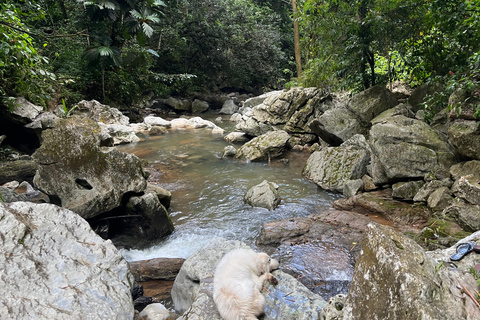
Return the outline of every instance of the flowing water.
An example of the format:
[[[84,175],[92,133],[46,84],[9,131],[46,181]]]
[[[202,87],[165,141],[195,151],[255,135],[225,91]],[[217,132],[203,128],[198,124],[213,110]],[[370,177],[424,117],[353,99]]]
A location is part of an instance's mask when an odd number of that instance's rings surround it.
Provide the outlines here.
[[[221,158],[222,151],[228,144],[221,136],[212,134],[210,129],[189,129],[170,131],[163,135],[148,138],[140,143],[118,147],[122,151],[136,154],[141,158],[149,161],[153,180],[172,193],[170,213],[175,229],[171,235],[154,243],[148,248],[141,250],[121,250],[127,261],[132,261],[163,257],[177,257],[186,258],[193,254],[215,237],[219,237],[243,241],[252,246],[263,224],[273,220],[304,216],[329,208],[335,196],[319,189],[315,184],[303,178],[301,173],[309,154],[297,152],[286,153],[283,157],[289,160],[289,165],[277,161],[245,163],[231,158]],[[282,201],[279,207],[273,211],[244,204],[243,197],[249,188],[262,182],[264,180],[277,183]],[[228,120],[218,125],[228,131],[233,129]]]

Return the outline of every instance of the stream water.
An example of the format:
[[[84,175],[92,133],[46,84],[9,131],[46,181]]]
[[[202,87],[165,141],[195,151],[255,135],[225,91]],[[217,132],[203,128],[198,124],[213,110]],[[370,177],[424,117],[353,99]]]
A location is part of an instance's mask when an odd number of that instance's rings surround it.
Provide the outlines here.
[[[170,215],[176,230],[169,236],[152,243],[150,247],[140,250],[134,249],[128,250],[122,249],[122,253],[128,261],[132,261],[164,257],[177,257],[186,258],[193,254],[215,237],[244,241],[253,247],[255,239],[264,223],[273,220],[304,216],[329,208],[336,196],[321,190],[313,183],[303,178],[301,173],[309,154],[297,152],[286,153],[283,157],[289,160],[288,165],[274,160],[269,163],[263,162],[246,163],[229,158],[221,158],[222,151],[228,144],[221,136],[212,134],[210,129],[172,130],[163,135],[148,138],[136,144],[120,146],[120,150],[135,154],[141,158],[149,161],[153,180],[172,193]],[[244,204],[243,197],[247,190],[265,180],[277,183],[282,201],[279,207],[273,211],[261,208],[255,208]],[[223,122],[218,124],[228,132],[234,128],[226,116]],[[219,115],[201,116],[210,121]]]

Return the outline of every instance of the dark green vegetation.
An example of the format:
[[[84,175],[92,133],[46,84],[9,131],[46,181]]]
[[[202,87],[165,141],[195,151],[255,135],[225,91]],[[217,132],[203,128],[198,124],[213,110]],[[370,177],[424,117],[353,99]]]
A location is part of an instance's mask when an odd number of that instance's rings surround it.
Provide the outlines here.
[[[476,0],[309,0],[297,1],[299,13],[301,48],[304,72],[301,78],[289,78],[294,75],[292,6],[289,0],[5,0],[0,5],[0,94],[4,97],[23,96],[40,105],[55,106],[65,101],[68,108],[80,99],[96,99],[106,103],[133,104],[150,95],[186,94],[192,91],[213,91],[224,88],[245,89],[264,89],[296,84],[334,89],[362,90],[376,84],[387,84],[397,79],[414,86],[427,82],[443,83],[446,96],[461,86],[470,98],[480,95],[478,88],[480,73],[480,1]],[[432,109],[442,97],[432,97],[428,108]]]

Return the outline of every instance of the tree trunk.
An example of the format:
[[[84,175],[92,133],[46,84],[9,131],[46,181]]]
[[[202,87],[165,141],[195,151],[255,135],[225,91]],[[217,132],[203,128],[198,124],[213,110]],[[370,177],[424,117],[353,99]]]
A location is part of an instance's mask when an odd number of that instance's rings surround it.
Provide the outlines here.
[[[296,64],[297,74],[297,78],[300,78],[302,73],[301,53],[300,48],[299,24],[298,21],[297,7],[296,0],[292,0],[293,15],[294,29],[294,47]]]
[[[66,20],[68,19],[67,11],[66,10],[64,0],[58,0],[59,5],[62,13],[63,19]]]

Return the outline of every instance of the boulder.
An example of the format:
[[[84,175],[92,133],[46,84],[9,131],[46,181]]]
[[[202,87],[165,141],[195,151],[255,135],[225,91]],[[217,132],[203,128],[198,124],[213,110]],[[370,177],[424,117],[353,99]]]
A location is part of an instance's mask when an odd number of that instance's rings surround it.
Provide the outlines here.
[[[347,109],[351,111],[362,123],[365,126],[369,126],[371,120],[381,113],[398,105],[398,102],[392,92],[391,92],[383,86],[377,85],[355,95],[347,102]]]
[[[480,121],[458,120],[454,120],[450,125],[448,129],[448,135],[449,141],[459,154],[464,157],[477,160],[480,160]]]
[[[0,281],[0,314],[6,319],[133,319],[134,309],[130,291],[133,281],[126,262],[110,241],[105,241],[94,233],[86,221],[72,211],[49,204],[38,204],[18,202],[10,204],[0,204],[0,244],[2,248],[0,263],[2,274]]]
[[[14,161],[0,162],[0,185],[14,180],[19,181],[24,181],[33,182],[33,178],[35,175],[37,168],[37,164],[32,160],[18,160]]]
[[[355,180],[348,180],[344,185],[343,191],[343,195],[347,198],[348,198],[355,195],[363,190],[363,183],[362,179],[357,179]]]
[[[1,117],[7,117],[11,121],[17,124],[22,124],[22,125],[30,123],[43,111],[43,108],[32,103],[27,100],[23,97],[17,97],[13,103],[13,109],[4,113]]]
[[[153,192],[158,198],[161,204],[167,209],[170,207],[171,198],[172,196],[171,192],[157,185],[150,183],[148,183],[146,188],[145,191],[147,193]]]
[[[238,149],[235,158],[238,159],[243,159],[249,161],[256,161],[265,160],[269,158],[274,158],[280,156],[283,152],[286,147],[287,143],[290,138],[289,134],[282,130],[277,130],[265,134],[255,138],[251,140]]]
[[[375,224],[369,224],[365,239],[362,244],[362,253],[357,261],[352,281],[343,310],[343,319],[370,319],[374,320],[387,319],[407,320],[414,319],[450,319],[454,320],[467,319],[475,319],[480,317],[480,310],[470,298],[466,297],[459,283],[473,289],[477,285],[472,275],[447,268],[441,261],[448,261],[448,255],[443,253],[440,261],[429,257],[419,245],[391,228]],[[449,254],[453,254],[454,249],[448,249]]]
[[[462,201],[457,201],[452,203],[447,207],[443,210],[442,215],[447,218],[454,219],[463,229],[467,231],[474,232],[480,229],[480,205],[468,204]]]
[[[441,187],[432,192],[429,196],[427,200],[427,205],[435,211],[440,211],[446,208],[453,199],[450,192],[449,188],[445,187]]]
[[[480,181],[480,161],[476,160],[471,160],[473,161],[470,161],[458,163],[454,165],[450,168],[450,174],[453,179],[453,180],[457,180],[461,177],[464,176],[468,176],[472,179],[476,181]]]
[[[238,241],[228,241],[224,239],[215,239],[197,253],[186,260],[175,281],[172,291],[172,298],[177,312],[183,313],[182,320],[222,320],[212,299],[213,289],[213,277],[215,268],[225,253],[238,248],[250,248],[245,244]],[[278,270],[273,272],[278,281],[276,286],[267,283],[263,292],[266,299],[265,320],[279,319],[279,314],[284,319],[293,319],[304,320],[315,319],[319,317],[321,309],[326,303],[321,297],[313,293],[291,276]]]
[[[333,146],[337,146],[357,134],[365,134],[367,131],[367,127],[361,124],[357,116],[347,109],[345,108],[334,108],[326,111],[319,117],[311,122],[310,125],[311,130],[322,140]]]
[[[153,303],[146,306],[139,315],[142,320],[166,320],[171,319],[169,310],[164,307],[161,303]]]
[[[110,135],[113,139],[114,145],[130,143],[136,143],[140,140],[135,133],[134,129],[127,125],[111,124],[105,125],[101,122],[99,122],[100,127],[104,130],[106,134]]]
[[[154,116],[148,116],[144,118],[144,123],[147,127],[147,129],[152,126],[160,126],[167,127],[167,128],[171,127],[171,121],[165,120],[163,118]],[[133,125],[132,123],[131,126]]]
[[[85,101],[87,100],[82,100],[74,106],[70,112],[71,115],[76,115],[88,118],[97,122],[101,122],[105,124],[116,124],[125,126],[129,126],[129,118],[121,113],[118,109],[107,106],[109,105],[104,105],[99,102],[95,100]]]
[[[229,142],[232,143],[244,143],[250,140],[247,135],[243,132],[231,132],[225,136],[224,139]]]
[[[420,189],[424,186],[425,182],[423,181],[410,181],[408,182],[402,182],[396,183],[392,185],[392,197],[398,199],[409,200],[413,200],[413,199]]]
[[[328,299],[327,304],[324,308],[322,308],[320,319],[323,320],[338,320],[343,319],[343,310],[345,302],[346,296],[347,295],[342,294],[338,294]]]
[[[463,199],[468,202],[473,204],[480,205],[480,186],[479,181],[472,178],[468,176],[463,176],[454,182],[456,183],[452,186],[452,190],[456,197]]]
[[[249,189],[244,197],[244,202],[254,207],[260,207],[265,208],[269,210],[273,210],[281,203],[281,199],[278,193],[278,185],[272,182],[267,182],[269,181],[265,180],[263,182]]]
[[[247,107],[252,108],[264,102],[265,100],[266,99],[271,96],[276,96],[282,93],[284,91],[282,90],[278,91],[273,91],[267,92],[259,96],[253,97],[248,99],[244,101],[243,106],[243,107]]]
[[[163,101],[163,103],[169,106],[176,112],[191,112],[192,108],[192,104],[191,101],[172,97],[169,97],[169,98]]]
[[[196,99],[192,102],[192,113],[201,113],[206,111],[209,109],[209,105],[208,102]]]
[[[424,122],[399,115],[391,118],[381,123],[377,123],[371,128],[369,140],[372,148],[372,173],[375,184],[381,184],[397,182],[400,180],[423,178],[429,171],[446,170],[455,162],[455,154],[453,150],[440,133],[432,129]]]
[[[219,110],[219,114],[233,115],[238,109],[238,107],[233,100],[228,100],[226,101],[225,101],[220,111]]]
[[[1,186],[0,189],[0,203],[3,202],[9,203],[13,202],[24,201],[28,201],[26,195],[22,194],[20,194],[11,189],[7,187]]]
[[[52,128],[54,127],[59,118],[58,116],[51,112],[44,112],[40,114],[32,121],[32,122],[25,125],[26,128],[32,129],[36,131],[37,135],[41,136],[41,131]]]
[[[443,86],[438,83],[434,84],[430,83],[428,84],[423,84],[413,90],[410,97],[408,99],[408,103],[412,108],[415,112],[423,108],[423,103],[426,102],[427,97],[435,95],[439,92],[443,91]],[[441,100],[442,104],[446,105],[448,101],[442,96]]]
[[[259,235],[256,242],[257,245],[272,246],[278,245],[287,240],[289,240],[305,234],[309,231],[312,220],[305,218],[297,218],[295,219],[279,220],[266,223],[263,225]]]
[[[179,272],[181,267],[185,260],[181,258],[154,258],[154,259],[135,261],[129,263],[129,267],[132,274],[136,281],[140,282],[154,280],[169,280],[173,281]]]
[[[85,218],[91,218],[101,213],[109,211],[121,205],[124,195],[128,193],[141,193],[146,187],[146,181],[140,160],[134,155],[122,153],[115,148],[103,147],[105,141],[102,136],[100,126],[95,122],[87,118],[72,117],[58,122],[56,128],[45,130],[42,134],[43,142],[40,148],[34,153],[33,157],[38,166],[38,170],[34,178],[34,183],[37,188],[60,203],[65,208],[70,209]]]
[[[392,117],[400,115],[404,116],[408,118],[414,118],[414,115],[412,111],[410,106],[402,103],[396,106],[381,113],[369,122],[373,125],[375,124],[384,122],[388,120]]]
[[[345,183],[349,180],[361,179],[366,172],[366,167],[370,159],[370,154],[364,145],[352,144],[348,141],[338,147],[329,147],[313,153],[309,158],[303,170],[303,175],[317,184],[323,189],[343,193]],[[358,136],[363,138],[354,137],[352,140],[361,139],[366,143],[363,136]]]
[[[230,145],[225,147],[222,154],[222,158],[228,157],[232,157],[235,156],[236,152],[237,152],[236,148]]]
[[[475,95],[462,88],[458,88],[451,94],[448,101],[448,105],[451,109],[448,115],[450,119],[455,119],[476,120],[475,115],[476,109],[480,102],[478,96]]]
[[[428,199],[431,194],[436,190],[443,187],[450,187],[451,183],[449,179],[444,179],[446,180],[433,180],[426,183],[420,188],[416,194],[413,199],[416,202],[427,202]]]

